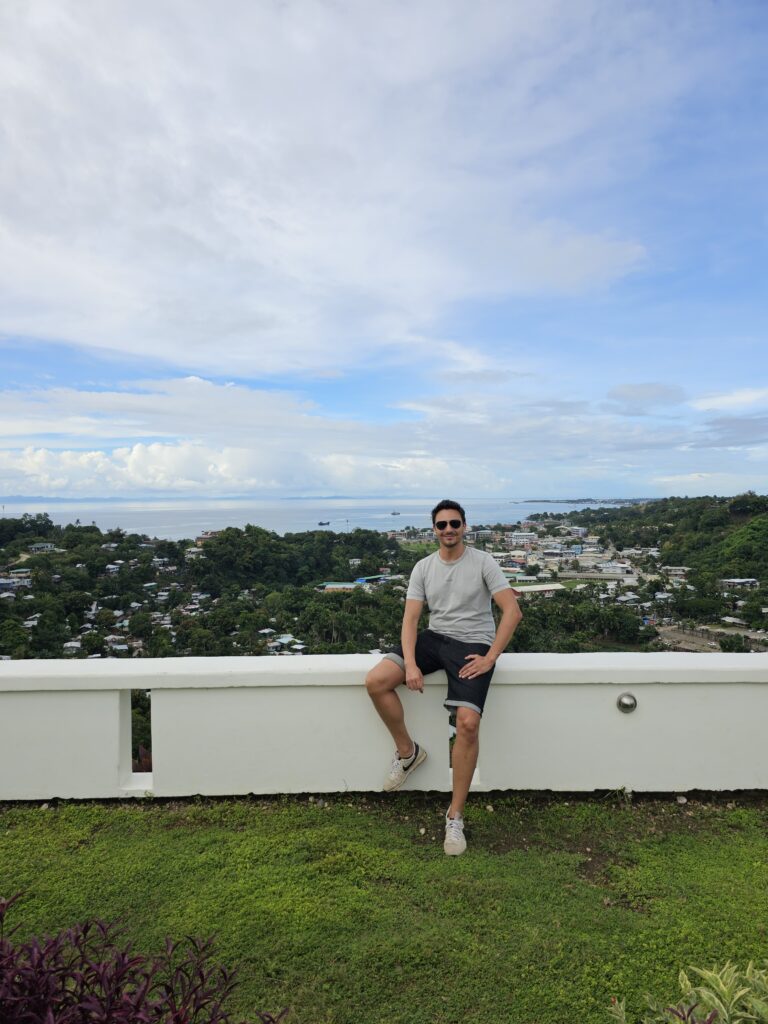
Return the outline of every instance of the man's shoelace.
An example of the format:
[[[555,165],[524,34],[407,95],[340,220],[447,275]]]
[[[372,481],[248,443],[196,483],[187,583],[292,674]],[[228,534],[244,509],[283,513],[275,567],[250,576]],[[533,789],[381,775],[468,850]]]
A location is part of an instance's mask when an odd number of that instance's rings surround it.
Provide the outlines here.
[[[446,821],[446,838],[457,840],[461,838],[463,834],[463,819],[452,819],[448,818]]]
[[[415,752],[409,758],[405,759],[401,758],[398,752],[396,750],[391,767],[391,773],[398,774],[402,771],[406,771],[411,765],[415,757]],[[404,760],[407,764],[403,764]]]

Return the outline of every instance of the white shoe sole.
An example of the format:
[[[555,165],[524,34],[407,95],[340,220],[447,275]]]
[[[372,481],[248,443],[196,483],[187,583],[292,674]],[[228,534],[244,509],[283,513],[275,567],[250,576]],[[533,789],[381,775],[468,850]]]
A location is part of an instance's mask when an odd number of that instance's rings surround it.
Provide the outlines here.
[[[393,792],[399,789],[416,769],[427,759],[427,752],[421,747],[418,754],[415,759],[413,764],[407,769],[400,780],[392,783],[389,779],[385,780],[383,788],[385,792]]]

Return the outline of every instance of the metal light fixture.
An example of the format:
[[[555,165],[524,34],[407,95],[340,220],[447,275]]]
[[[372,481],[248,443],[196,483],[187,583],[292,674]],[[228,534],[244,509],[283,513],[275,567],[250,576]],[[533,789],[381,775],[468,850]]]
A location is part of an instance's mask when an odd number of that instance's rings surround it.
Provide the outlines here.
[[[628,692],[623,692],[617,699],[617,706],[620,711],[627,714],[633,712],[637,706],[637,700],[633,694]]]

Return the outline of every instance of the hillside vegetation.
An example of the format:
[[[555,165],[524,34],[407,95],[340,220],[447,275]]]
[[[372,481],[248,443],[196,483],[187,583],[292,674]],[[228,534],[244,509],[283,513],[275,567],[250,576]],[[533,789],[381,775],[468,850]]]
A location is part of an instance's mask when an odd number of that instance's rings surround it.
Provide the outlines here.
[[[588,510],[567,515],[571,522],[586,526],[600,536],[604,543],[611,543],[620,550],[633,547],[658,547],[660,565],[685,565],[697,571],[703,578],[716,579],[734,576],[768,576],[768,496],[749,492],[735,497],[670,498],[633,506]]]
[[[377,531],[314,531],[282,535],[251,525],[225,529],[196,549],[191,540],[165,541],[79,523],[56,527],[47,515],[0,519],[0,557],[10,573],[19,567],[30,572],[29,586],[0,601],[0,656],[19,658],[53,658],[67,656],[167,656],[247,655],[277,653],[273,637],[286,637],[285,650],[295,641],[305,653],[353,653],[391,646],[399,637],[406,578],[414,564],[429,548],[400,543]],[[768,497],[750,493],[734,497],[670,498],[637,505],[538,515],[535,519],[541,536],[560,536],[564,522],[586,526],[605,547],[605,559],[633,547],[632,565],[643,574],[633,586],[637,608],[622,606],[620,589],[608,595],[601,580],[545,598],[526,596],[523,621],[510,646],[511,651],[572,652],[606,650],[647,650],[656,640],[655,622],[665,618],[692,623],[716,623],[736,613],[750,628],[764,628],[768,593]],[[326,581],[348,581],[387,572],[390,581],[371,587],[326,592],[318,587]],[[728,595],[719,581],[733,576],[758,578],[761,587]],[[663,566],[690,566],[685,585],[671,587]],[[40,540],[55,544],[55,551],[31,555],[30,546]]]

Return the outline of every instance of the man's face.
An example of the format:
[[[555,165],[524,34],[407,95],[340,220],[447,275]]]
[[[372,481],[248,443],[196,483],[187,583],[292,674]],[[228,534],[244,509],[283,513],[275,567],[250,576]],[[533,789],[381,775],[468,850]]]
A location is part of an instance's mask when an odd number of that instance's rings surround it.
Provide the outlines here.
[[[452,548],[461,543],[467,526],[462,522],[461,513],[456,509],[449,508],[442,510],[436,514],[433,529],[441,547]],[[444,528],[440,528],[444,523]]]

